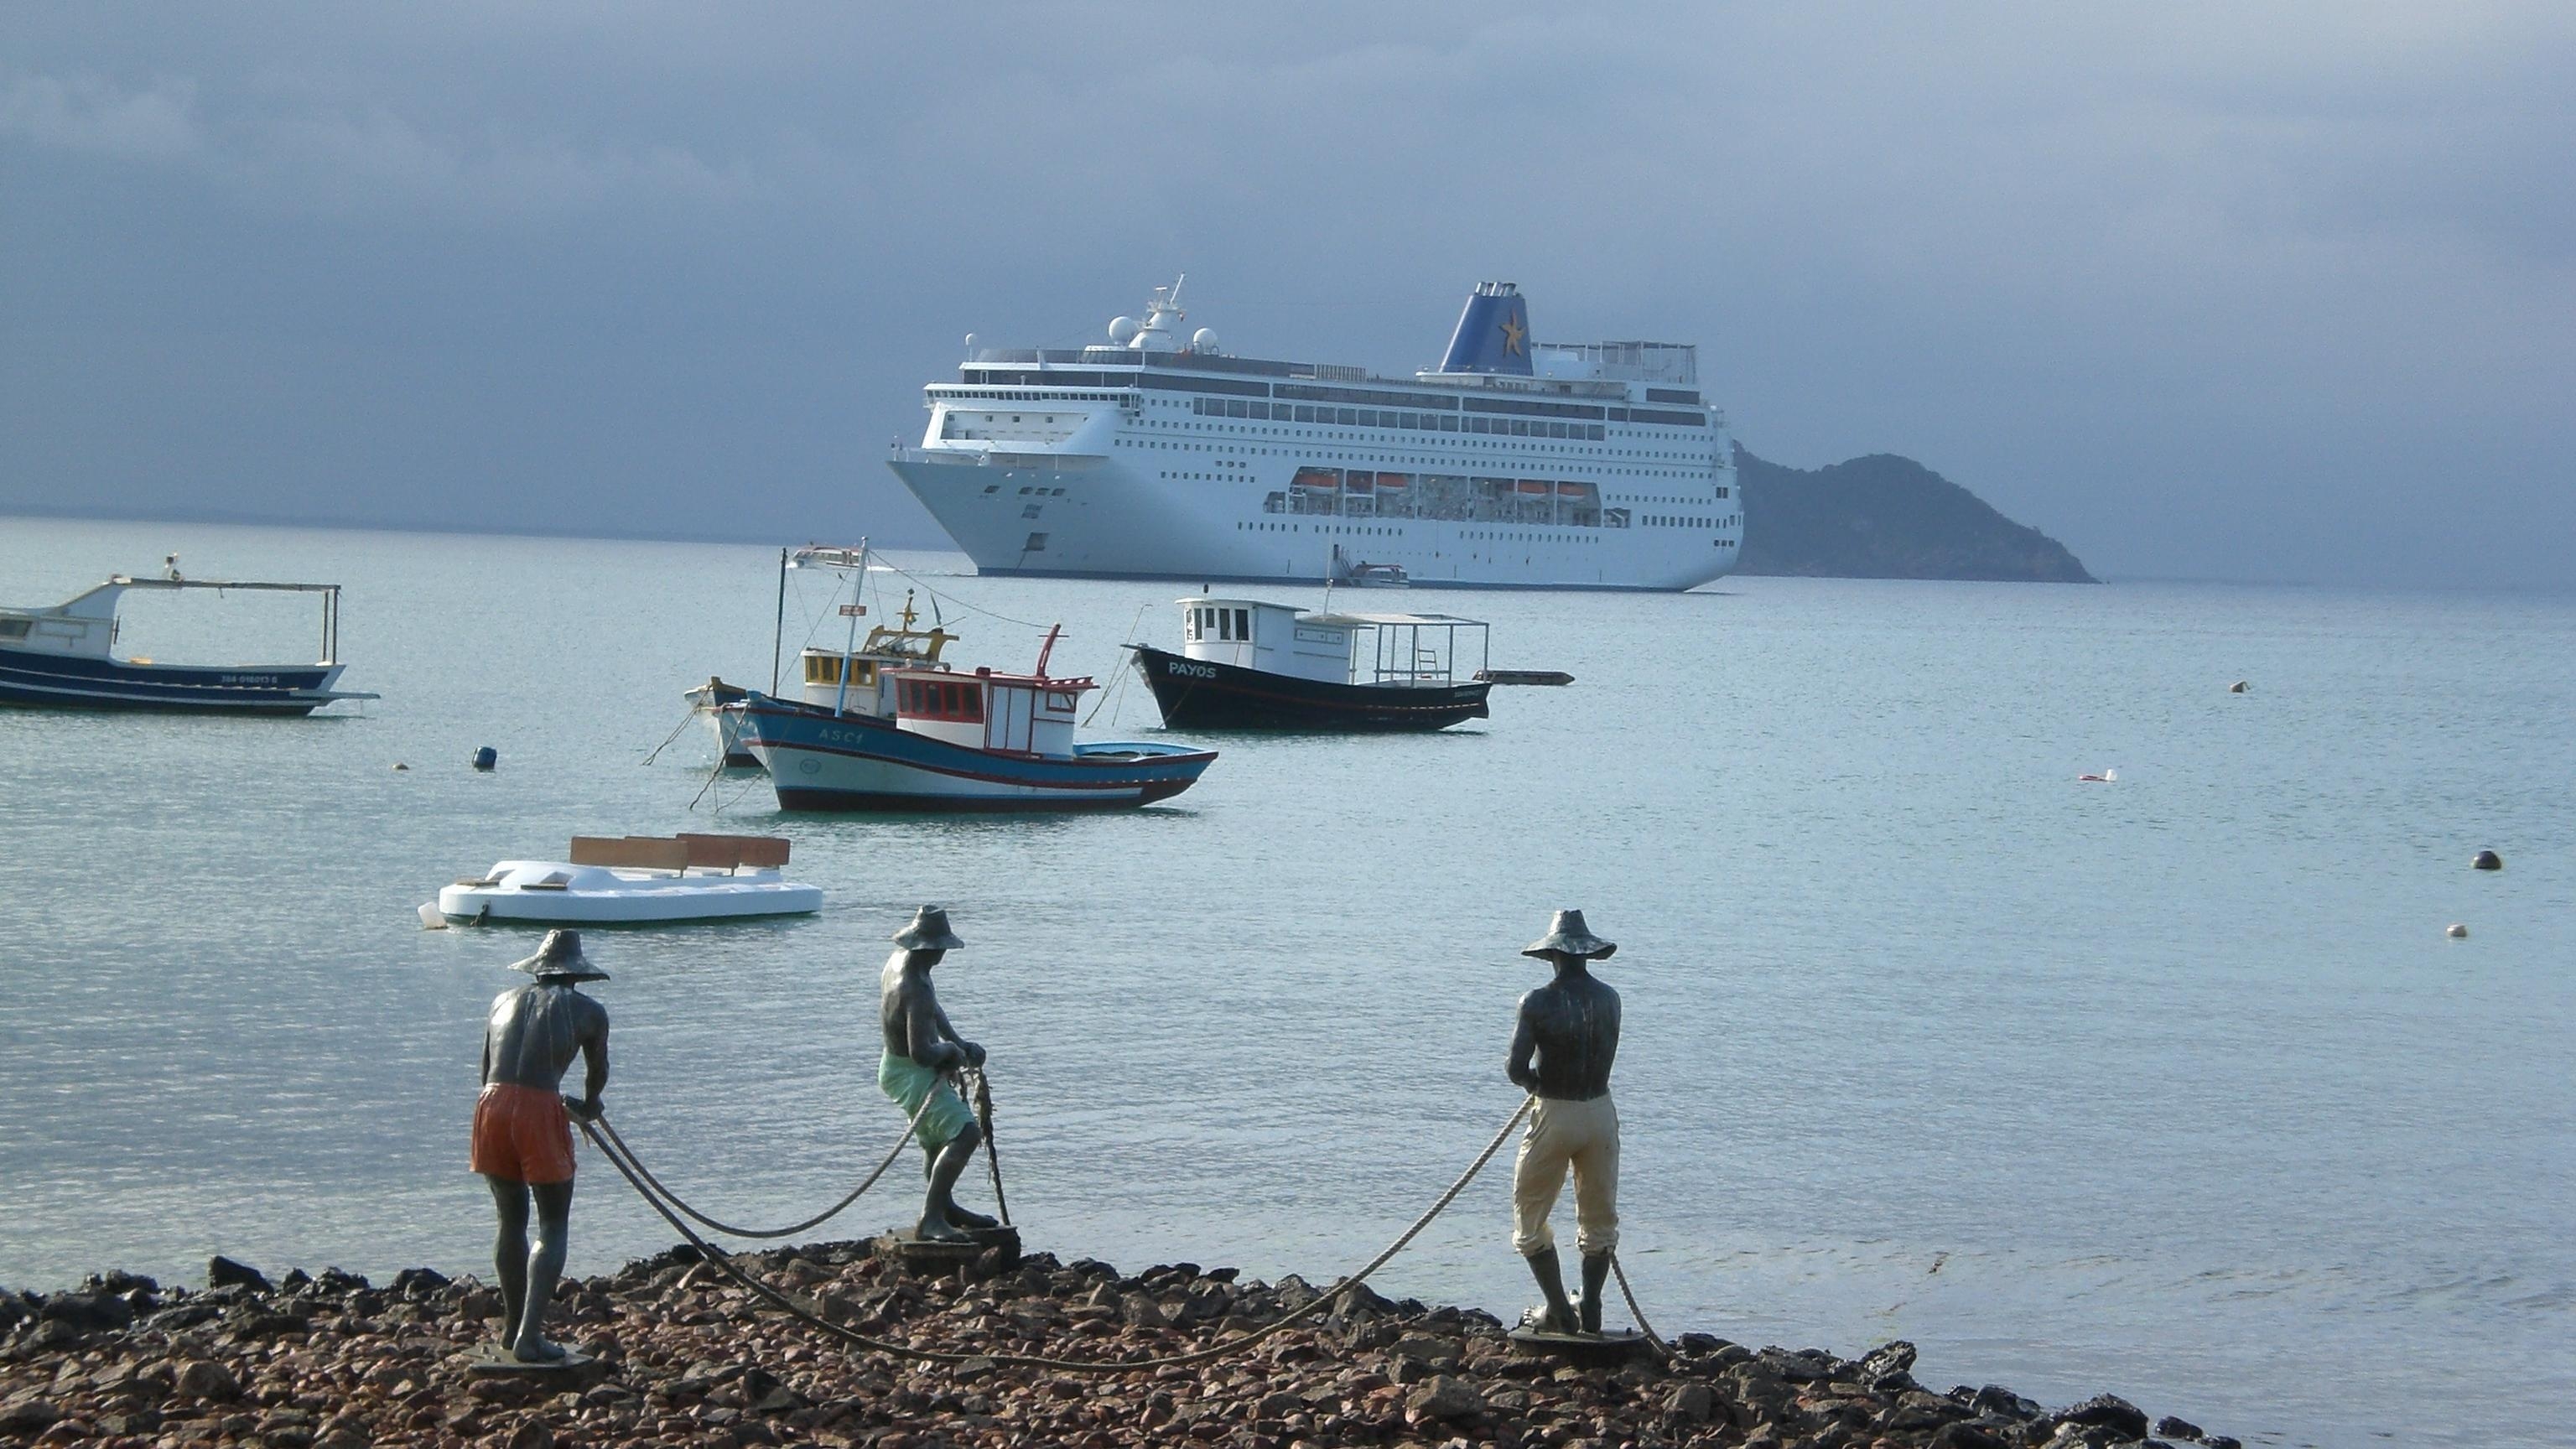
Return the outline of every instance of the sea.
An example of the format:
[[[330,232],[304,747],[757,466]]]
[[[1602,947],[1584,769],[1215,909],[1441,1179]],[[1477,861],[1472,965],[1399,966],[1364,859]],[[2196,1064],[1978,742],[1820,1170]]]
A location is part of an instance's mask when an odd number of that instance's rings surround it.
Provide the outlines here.
[[[218,1252],[264,1267],[490,1274],[491,1205],[465,1159],[483,1013],[538,938],[514,927],[424,929],[416,909],[449,881],[592,834],[776,833],[827,904],[794,921],[592,933],[613,1026],[610,1113],[664,1181],[720,1218],[784,1224],[829,1204],[894,1144],[903,1118],[876,1090],[878,971],[918,905],[943,904],[966,942],[935,975],[949,1016],[990,1052],[1002,1186],[1030,1247],[1137,1269],[1178,1260],[1327,1282],[1391,1242],[1466,1166],[1520,1101],[1502,1071],[1517,997],[1547,974],[1518,951],[1570,906],[1619,949],[1598,971],[1622,993],[1620,1257],[1655,1328],[1846,1354],[1910,1339],[1928,1386],[1998,1383],[2055,1406],[2105,1391],[2259,1445],[2567,1445],[2576,1371],[2576,598],[2150,583],[2079,586],[1733,578],[1692,594],[1340,592],[1337,606],[1458,612],[1489,622],[1493,666],[1570,671],[1570,687],[1496,689],[1491,719],[1427,738],[1230,737],[1197,789],[1141,812],[1003,818],[782,814],[756,772],[722,772],[680,692],[712,676],[766,686],[775,648],[846,638],[835,581],[752,546],[0,518],[5,598],[49,605],[117,571],[342,582],[344,686],[383,697],[294,721],[0,711],[0,1282],[51,1291],[114,1267],[193,1284]],[[1023,670],[1059,624],[1051,670],[1096,677],[1087,738],[1168,738],[1121,645],[1175,642],[1185,584],[976,578],[957,556],[893,552],[866,582],[867,624],[912,605],[958,633],[957,661]],[[1384,1292],[1517,1314],[1535,1295],[1509,1244],[1508,1151],[1374,1281]],[[320,637],[310,598],[196,593],[131,598],[123,647],[174,662],[310,660]],[[585,1147],[570,1264],[589,1274],[668,1246],[674,1235]],[[815,1237],[873,1234],[918,1210],[909,1166]],[[1316,606],[1321,590],[1264,586],[1257,597]]]

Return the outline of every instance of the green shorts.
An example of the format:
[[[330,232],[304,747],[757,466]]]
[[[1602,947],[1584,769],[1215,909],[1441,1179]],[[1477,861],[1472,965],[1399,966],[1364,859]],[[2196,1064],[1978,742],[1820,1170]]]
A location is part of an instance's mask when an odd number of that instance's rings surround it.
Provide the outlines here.
[[[880,1057],[879,1084],[882,1091],[902,1108],[908,1119],[919,1113],[914,1134],[924,1147],[936,1151],[976,1122],[973,1114],[952,1086],[933,1069],[921,1066],[907,1057],[887,1051]]]

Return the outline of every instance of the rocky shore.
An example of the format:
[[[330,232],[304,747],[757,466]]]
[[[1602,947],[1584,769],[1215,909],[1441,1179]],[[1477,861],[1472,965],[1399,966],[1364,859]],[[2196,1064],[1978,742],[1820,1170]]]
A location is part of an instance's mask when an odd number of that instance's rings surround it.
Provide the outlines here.
[[[1076,1374],[991,1363],[930,1364],[867,1351],[771,1310],[685,1246],[594,1279],[566,1281],[550,1322],[598,1362],[577,1374],[478,1375],[468,1352],[489,1338],[499,1295],[482,1284],[409,1269],[381,1287],[336,1270],[268,1279],[218,1258],[206,1289],[169,1288],[119,1272],[49,1296],[0,1291],[0,1441],[147,1446],[254,1444],[282,1449],[348,1449],[369,1444],[826,1446],[1199,1445],[1286,1449],[1295,1445],[1588,1446],[1720,1445],[1733,1449],[2058,1449],[2160,1442],[2236,1449],[2235,1442],[2106,1396],[2052,1410],[1997,1386],[1933,1391],[1912,1378],[1913,1346],[1892,1342],[1849,1362],[1818,1350],[1753,1349],[1698,1332],[1679,1336],[1673,1361],[1586,1368],[1514,1353],[1503,1324],[1481,1311],[1390,1301],[1366,1290],[1236,1356],[1201,1365]],[[847,1241],[749,1255],[736,1261],[835,1324],[925,1350],[1121,1361],[1182,1353],[1274,1320],[1317,1292],[1295,1276],[1268,1285],[1182,1263],[1125,1276],[1107,1264],[1039,1255],[920,1273]]]

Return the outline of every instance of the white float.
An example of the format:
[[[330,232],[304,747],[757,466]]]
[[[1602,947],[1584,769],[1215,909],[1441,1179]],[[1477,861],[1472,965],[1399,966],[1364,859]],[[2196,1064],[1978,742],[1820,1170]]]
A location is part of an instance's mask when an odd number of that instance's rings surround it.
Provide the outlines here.
[[[502,860],[483,876],[458,881],[440,890],[435,909],[443,919],[575,925],[649,924],[811,913],[823,902],[820,887],[786,880],[782,870],[789,858],[790,841],[772,837],[684,834],[674,837],[573,837],[565,861]]]

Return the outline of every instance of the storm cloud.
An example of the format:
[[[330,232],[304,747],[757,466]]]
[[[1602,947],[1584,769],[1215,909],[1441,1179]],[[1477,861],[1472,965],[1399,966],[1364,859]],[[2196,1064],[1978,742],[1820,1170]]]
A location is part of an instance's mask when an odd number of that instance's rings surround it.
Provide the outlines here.
[[[15,6],[0,20],[0,509],[751,538],[939,539],[880,461],[920,427],[919,384],[955,366],[966,331],[1000,343],[1074,345],[1184,271],[1189,317],[1241,351],[1407,371],[1433,361],[1470,283],[1517,280],[1544,340],[1643,337],[1701,343],[1703,384],[1755,452],[1802,467],[1878,450],[1914,456],[2070,544],[2099,574],[2557,588],[2576,583],[2569,398],[2576,397],[2575,13],[2558,6],[1585,8],[1491,4],[1403,7]]]

